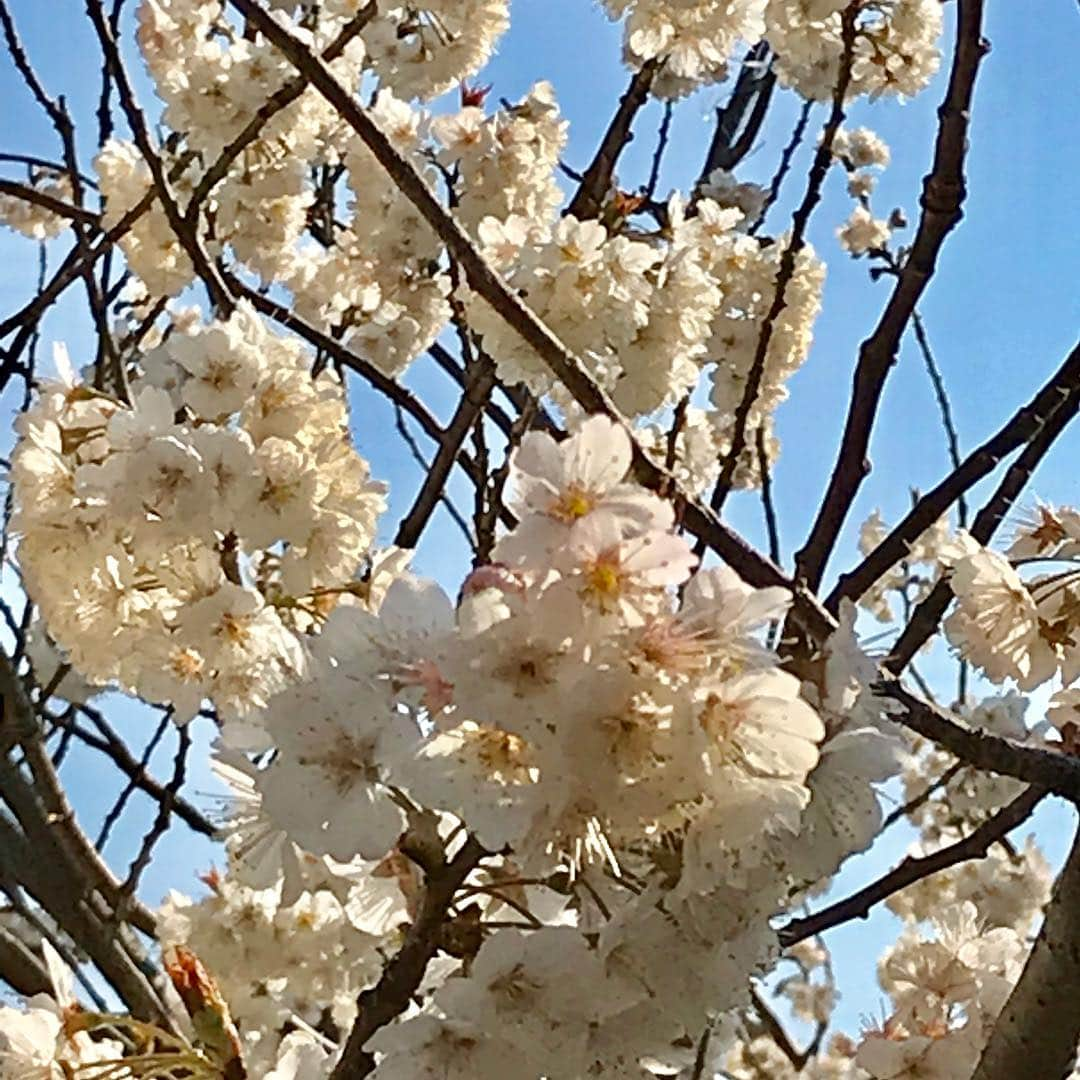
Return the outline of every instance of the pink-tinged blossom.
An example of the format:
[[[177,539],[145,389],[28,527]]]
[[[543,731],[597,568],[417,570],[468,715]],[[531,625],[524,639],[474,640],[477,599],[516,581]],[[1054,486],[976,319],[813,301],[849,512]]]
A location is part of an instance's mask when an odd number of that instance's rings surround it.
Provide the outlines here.
[[[557,565],[565,576],[548,591],[548,602],[556,607],[547,614],[552,619],[560,609],[567,618],[573,617],[568,609],[573,596],[587,615],[617,617],[629,625],[639,625],[647,615],[661,610],[668,589],[687,580],[697,560],[686,541],[672,533],[655,530],[623,539],[623,530],[615,514],[592,514],[575,528],[570,543],[557,557]]]
[[[560,444],[544,432],[528,433],[513,458],[508,506],[521,519],[518,527],[495,547],[495,559],[513,564],[546,565],[553,554],[568,544],[584,522],[602,514],[615,519],[621,536],[669,528],[673,519],[670,506],[638,485],[624,482],[631,462],[631,443],[625,431],[606,417],[596,416],[587,419],[576,434]]]

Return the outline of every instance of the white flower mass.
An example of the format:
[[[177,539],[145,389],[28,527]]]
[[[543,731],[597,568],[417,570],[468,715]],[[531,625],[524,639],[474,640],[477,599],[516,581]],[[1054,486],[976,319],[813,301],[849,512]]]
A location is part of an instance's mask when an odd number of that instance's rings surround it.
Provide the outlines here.
[[[27,1080],[211,1077],[310,1080],[333,1076],[388,964],[432,930],[431,884],[463,865],[439,916],[447,919],[394,1014],[380,1019],[359,1047],[375,1080],[588,1080],[720,1076],[742,1080],[967,1080],[1021,971],[1051,871],[1032,841],[956,866],[889,899],[905,927],[879,963],[885,1010],[857,1038],[835,1035],[798,1071],[776,1042],[751,982],[783,971],[778,992],[801,1020],[827,1026],[838,993],[819,937],[780,949],[775,918],[794,914],[882,829],[881,784],[903,788],[921,857],[956,841],[1023,790],[1016,780],[953,766],[951,755],[895,726],[871,688],[879,672],[856,638],[854,605],[840,605],[839,629],[798,669],[780,636],[794,599],[785,587],[754,587],[692,546],[683,525],[684,496],[705,498],[738,444],[732,487],[761,488],[780,452],[772,419],[810,350],[826,266],[800,235],[758,236],[769,192],[716,168],[691,193],[652,198],[650,227],[629,226],[634,196],[616,189],[580,215],[564,211],[559,172],[570,133],[550,83],[496,105],[473,83],[510,24],[510,0],[378,0],[272,1],[272,18],[318,54],[420,179],[447,201],[475,246],[613,402],[612,416],[583,411],[532,344],[469,282],[433,226],[322,94],[305,84],[234,154],[233,144],[297,75],[283,51],[217,0],[139,0],[137,45],[161,104],[162,163],[181,208],[202,189],[189,221],[207,258],[251,285],[231,310],[182,307],[204,272],[175,228],[138,142],[114,133],[93,159],[103,229],[119,229],[135,342],[109,383],[73,372],[64,352],[19,419],[10,466],[14,560],[37,613],[25,653],[39,680],[71,703],[114,689],[166,708],[179,726],[202,714],[218,725],[213,767],[232,792],[222,830],[228,863],[195,899],[173,891],[156,912],[156,934],[174,984],[203,1003],[194,1051],[77,1007],[63,961],[51,954],[55,993],[0,1007],[0,1077]],[[394,381],[454,327],[499,380],[558,421],[512,432],[502,480],[503,522],[471,572],[440,584],[410,572],[407,552],[382,547],[388,489],[357,451],[342,372],[264,311],[279,300],[309,330]],[[939,520],[857,599],[884,624],[946,581],[957,602],[943,625],[952,648],[987,679],[1030,692],[1057,678],[1047,725],[1025,727],[1026,699],[1012,691],[963,707],[965,725],[1034,746],[1080,745],[1080,581],[1027,564],[1080,554],[1080,512],[1041,505],[1004,554]],[[778,82],[810,101],[830,102],[842,65],[851,69],[847,98],[917,95],[939,67],[940,2],[903,0],[861,5],[854,23],[838,0],[601,0],[606,16],[622,22],[624,63],[666,104],[727,79],[738,49],[767,45]],[[887,251],[898,222],[874,217],[869,200],[891,151],[873,130],[838,130],[827,159],[845,172],[854,208],[835,234],[852,257]],[[69,224],[49,205],[73,199],[68,178],[40,168],[27,185],[37,202],[0,194],[0,220],[38,242]],[[891,535],[876,510],[858,535],[866,557]],[[670,491],[642,486],[641,454],[675,477]],[[459,107],[429,105],[460,86]],[[785,304],[769,312],[781,276]]]

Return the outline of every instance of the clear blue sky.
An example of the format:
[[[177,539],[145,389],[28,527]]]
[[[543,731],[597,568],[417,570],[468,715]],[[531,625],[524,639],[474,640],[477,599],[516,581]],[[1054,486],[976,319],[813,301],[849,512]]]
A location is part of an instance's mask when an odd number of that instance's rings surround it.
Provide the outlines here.
[[[1078,10],[1074,0],[989,1],[985,33],[993,45],[977,83],[968,170],[970,192],[962,225],[946,242],[937,277],[921,310],[952,398],[963,449],[974,446],[997,427],[1058,364],[1076,339],[1078,325],[1077,213],[1080,142],[1076,133]],[[796,550],[806,534],[833,462],[858,344],[874,325],[889,285],[869,282],[865,263],[843,257],[833,233],[851,209],[839,171],[830,177],[809,234],[830,269],[810,360],[790,384],[791,398],[777,416],[783,451],[774,479],[784,553]],[[537,79],[550,79],[572,127],[567,163],[585,165],[628,79],[620,63],[619,31],[590,0],[513,0],[512,28],[481,81],[494,83],[493,97],[518,98]],[[933,400],[914,342],[905,340],[899,364],[892,374],[872,445],[874,471],[859,498],[832,570],[851,564],[856,526],[875,505],[892,521],[908,506],[910,487],[928,488],[949,466]],[[80,122],[91,132],[98,89],[97,52],[78,0],[11,0],[14,15],[50,92],[66,94]],[[921,179],[927,171],[948,57],[931,88],[911,102],[858,103],[848,123],[874,127],[891,145],[893,162],[882,178],[873,204],[880,215],[899,205],[914,222]],[[392,510],[401,513],[412,501],[419,475],[392,434],[392,412],[368,394],[357,390],[355,423],[360,449],[392,487]],[[879,1001],[867,941],[887,932],[889,919],[883,915],[832,934],[845,1000],[837,1017],[850,1031]],[[678,107],[660,189],[685,186],[695,177],[710,136],[711,109],[724,97],[724,87],[701,92]],[[0,149],[55,156],[55,138],[8,64],[0,65]],[[35,267],[33,247],[0,232],[0,313],[15,309],[34,289]],[[1067,433],[1031,490],[1053,501],[1080,502],[1076,466],[1080,428]],[[766,181],[793,125],[799,102],[785,92],[740,177]],[[419,569],[452,583],[467,564],[466,548],[444,514],[416,560]],[[660,108],[654,103],[642,115],[619,172],[624,186],[633,189],[646,177]],[[76,360],[91,344],[79,295],[74,289],[46,323],[45,340],[66,339]],[[775,232],[787,226],[792,204],[803,192],[807,163],[823,119],[820,107],[770,224]],[[758,503],[738,496],[727,504],[730,521],[757,543],[763,540]],[[444,379],[420,361],[408,377],[444,412],[453,404]],[[895,860],[900,851],[891,843],[845,872],[845,881],[860,882]],[[1068,821],[1060,812],[1041,817],[1048,854],[1059,855]],[[148,897],[175,879],[173,866],[148,881]],[[96,785],[78,783],[79,798],[93,799]],[[948,47],[955,3],[945,4]]]

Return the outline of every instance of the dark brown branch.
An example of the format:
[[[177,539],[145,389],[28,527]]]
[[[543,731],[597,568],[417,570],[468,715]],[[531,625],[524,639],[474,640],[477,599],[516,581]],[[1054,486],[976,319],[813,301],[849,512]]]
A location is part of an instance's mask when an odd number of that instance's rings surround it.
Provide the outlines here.
[[[428,348],[428,353],[441,369],[453,379],[463,390],[466,386],[465,371],[449,351],[437,341]],[[505,435],[509,435],[514,423],[512,417],[501,407],[490,400],[486,407],[486,414]]]
[[[1020,409],[989,439],[974,451],[956,468],[932,489],[920,498],[908,513],[867,557],[851,572],[840,576],[836,586],[825,601],[829,610],[835,612],[843,598],[857,599],[893,566],[907,555],[912,544],[960,497],[994,469],[1007,455],[1043,430],[1047,419],[1080,387],[1080,343],[1078,343],[1060,367],[1030,401]]]
[[[816,638],[826,637],[836,623],[811,594],[793,585],[777,567],[726,526],[712,512],[678,492],[670,476],[643,451],[606,393],[592,380],[581,363],[506,284],[484,258],[455,218],[443,207],[418,171],[402,156],[330,70],[297,38],[273,19],[253,0],[231,0],[232,4],[291,59],[364,142],[375,157],[448,248],[461,267],[471,287],[530,345],[582,406],[590,413],[603,413],[622,425],[632,440],[634,479],[652,491],[674,492],[683,508],[683,521],[689,531],[706,541],[748,584],[782,586],[793,592],[796,616]]]
[[[481,512],[476,517],[476,546],[474,566],[480,566],[490,562],[495,542],[496,523],[499,519],[506,520],[513,517],[504,502],[505,490],[510,473],[512,457],[525,435],[533,425],[535,411],[538,407],[533,399],[525,407],[508,435],[504,461],[492,475],[485,494],[485,502]]]
[[[960,441],[953,414],[952,407],[941,370],[933,354],[929,341],[924,322],[919,312],[915,310],[912,316],[912,328],[931,383],[940,414],[942,427],[945,436],[950,463],[955,471],[961,467]],[[968,509],[965,496],[962,492],[956,499],[958,523],[962,529],[967,527],[968,519]]]
[[[97,226],[99,222],[98,215],[40,191],[31,185],[0,179],[0,194],[11,196],[42,207],[59,216],[91,226]]]
[[[187,761],[191,746],[191,736],[187,724],[177,728],[177,747],[174,757],[173,775],[163,792],[154,821],[143,839],[139,849],[129,868],[128,874],[121,887],[119,900],[116,907],[115,918],[125,919],[127,911],[132,905],[136,890],[143,874],[150,863],[154,848],[168,829],[175,801],[186,777]]]
[[[1018,981],[993,1027],[971,1080],[1015,1080],[1018,1076],[1054,1080],[1071,1075],[1080,1039],[1080,1011],[1074,1006],[1080,991],[1080,836],[1076,837],[1059,878],[1036,941]]]
[[[706,1067],[711,1036],[711,1026],[707,1024],[699,1040],[691,1073],[690,1080],[703,1080]]]
[[[1021,493],[1039,464],[1080,409],[1080,387],[1076,387],[1058,406],[1043,423],[1037,433],[1007,470],[998,487],[976,516],[970,531],[973,538],[984,545],[991,540],[1004,517]],[[923,645],[936,631],[941,619],[953,596],[948,578],[940,580],[917,607],[883,665],[886,670],[898,675]]]
[[[157,727],[147,742],[139,760],[134,775],[130,776],[127,783],[105,817],[100,830],[94,842],[95,849],[103,851],[113,829],[123,813],[133,793],[139,789],[138,777],[145,775],[151,756],[172,723],[170,715],[166,712],[161,718]],[[160,804],[166,797],[166,789],[160,788],[160,797],[156,800]],[[74,725],[66,727],[68,732],[74,732]]]
[[[964,163],[967,151],[970,110],[977,70],[989,47],[982,37],[983,0],[958,0],[958,17],[954,55],[947,92],[939,113],[940,120],[931,170],[924,181],[919,225],[914,241],[883,314],[871,335],[861,345],[846,422],[836,463],[811,532],[796,558],[796,576],[816,591],[854,497],[871,468],[867,454],[873,425],[887,377],[897,358],[900,341],[917,304],[935,272],[938,256],[946,237],[960,222],[966,193]]]
[[[61,106],[48,95],[28,58],[20,40],[14,23],[5,0],[0,0],[0,22],[9,53],[15,66],[34,98],[48,116],[58,132],[63,132],[66,128],[70,128],[70,119]],[[75,176],[72,182],[78,182]]]
[[[646,200],[650,201],[654,198],[659,181],[661,168],[668,145],[674,106],[670,100],[664,103],[663,113],[658,132],[657,142],[651,163],[649,176],[644,189],[644,193]]]
[[[108,756],[116,767],[123,773],[134,788],[143,792],[158,803],[165,795],[165,787],[145,771],[145,763],[134,758],[123,741],[116,734],[97,711],[88,706],[80,705],[79,709],[94,725],[101,734],[97,736],[66,716],[50,716],[49,719],[68,729],[83,743]],[[173,813],[195,832],[211,838],[217,835],[218,831],[211,821],[190,803],[178,797],[174,800]],[[97,847],[101,847],[107,837],[98,839]]]
[[[58,175],[66,174],[66,166],[60,162],[34,155],[9,152],[0,152],[0,162],[12,163],[26,165],[32,168],[42,169]],[[97,188],[97,182],[92,178],[80,173],[79,180],[82,185],[89,188]]]
[[[765,427],[760,425],[756,434],[756,450],[761,481],[761,499],[769,545],[769,556],[774,563],[780,565],[781,549],[778,524],[772,491],[772,482],[768,457]]]
[[[765,222],[769,209],[776,203],[784,180],[791,167],[795,154],[802,143],[814,104],[813,100],[807,100],[803,104],[791,136],[781,153],[779,164],[771,180],[767,194],[757,217],[748,230],[749,235],[756,235]]]
[[[903,709],[890,713],[891,719],[951,752],[960,761],[980,769],[1014,778],[1045,789],[1080,805],[1080,760],[1057,750],[1032,746],[966,726],[943,710],[919,699],[894,680],[881,680],[872,687],[876,695],[901,705]]]
[[[762,323],[744,391],[733,418],[731,445],[724,459],[710,502],[712,509],[719,514],[730,491],[738,464],[747,444],[747,429],[750,415],[759,395],[775,324],[785,307],[787,289],[794,275],[798,256],[805,245],[805,234],[811,215],[820,200],[825,179],[832,165],[832,145],[845,117],[845,101],[850,83],[857,31],[856,22],[858,3],[850,3],[841,15],[843,49],[837,81],[833,91],[832,108],[810,169],[804,197],[793,215],[791,232],[780,258],[774,285],[773,299]]]
[[[801,1051],[795,1046],[783,1025],[768,1005],[757,988],[752,988],[751,995],[754,1010],[758,1013],[766,1033],[771,1037],[797,1073],[801,1071],[812,1056],[816,1053],[820,1038],[816,1037],[805,1050]]]
[[[927,785],[921,792],[893,810],[885,818],[882,823],[881,829],[882,833],[897,821],[914,813],[927,803],[935,793],[943,789],[962,771],[968,767],[962,762],[955,762],[935,780]]]
[[[394,404],[395,428],[416,464],[425,475],[431,466],[408,427],[405,415],[401,407]],[[470,546],[475,548],[475,542],[468,522],[449,496],[448,492],[444,490],[439,497],[439,501]]]
[[[386,966],[378,983],[358,997],[358,1015],[341,1056],[329,1080],[357,1080],[370,1074],[375,1067],[375,1059],[363,1046],[382,1027],[404,1011],[420,984],[428,964],[438,950],[441,931],[454,896],[472,870],[479,864],[486,852],[471,836],[452,859],[432,867],[426,876],[415,920],[407,931],[401,949]]]
[[[618,159],[633,137],[631,128],[637,114],[646,102],[653,81],[661,65],[656,59],[649,61],[634,74],[609,125],[592,161],[584,173],[580,184],[565,212],[581,220],[593,218],[598,215],[609,190]]]
[[[137,957],[122,929],[106,924],[107,911],[97,910],[92,897],[85,897],[86,877],[69,873],[64,859],[47,827],[39,823],[25,836],[4,815],[0,813],[0,866],[86,953],[134,1015],[168,1025],[168,1019],[159,997],[142,967],[143,960]],[[12,790],[10,763],[0,760],[0,781],[6,801]]]
[[[482,414],[496,382],[493,362],[489,358],[481,357],[466,370],[466,388],[450,421],[441,436],[438,450],[430,465],[414,503],[400,524],[394,540],[395,546],[414,549],[443,493],[448,476],[465,440],[477,419]],[[477,483],[481,490],[486,483],[486,477],[478,474]]]
[[[113,87],[113,79],[107,62],[103,62],[101,70],[101,88],[96,115],[98,122],[98,146],[102,149],[112,136],[114,128],[114,121],[111,103]],[[114,35],[118,35],[121,13],[125,0],[114,0],[109,16],[109,24]]]
[[[704,186],[712,173],[718,169],[730,171],[746,153],[760,130],[775,82],[775,77],[771,68],[771,55],[767,43],[761,42],[751,48],[744,59],[728,102],[716,109],[714,133],[704,160],[697,185],[698,189]],[[747,127],[750,136],[736,140],[746,114],[751,105],[755,108]]]
[[[965,861],[985,857],[990,847],[1026,820],[1048,791],[1031,786],[992,816],[965,838],[926,856],[905,858],[897,867],[852,895],[808,916],[791,920],[777,931],[782,947],[788,947],[849,921],[867,918],[874,907],[896,893],[925,878]]]
[[[51,980],[43,961],[17,936],[0,923],[0,982],[5,983],[17,993],[27,996],[52,992]]]

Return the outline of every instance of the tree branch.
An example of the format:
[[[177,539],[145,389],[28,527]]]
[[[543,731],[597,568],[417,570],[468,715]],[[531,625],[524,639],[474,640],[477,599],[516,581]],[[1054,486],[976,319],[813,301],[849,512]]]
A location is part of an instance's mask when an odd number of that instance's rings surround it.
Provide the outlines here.
[[[991,1032],[971,1080],[1015,1080],[1018,1076],[1055,1080],[1069,1076],[1075,1062],[1080,1031],[1080,1011],[1074,1006],[1080,991],[1080,837],[1078,833],[1046,909],[1044,922],[1022,973]]]
[[[1003,458],[1044,429],[1046,421],[1080,388],[1080,343],[1078,343],[1060,367],[1032,399],[1020,409],[989,439],[969,455],[958,467],[918,500],[909,512],[854,570],[841,576],[825,602],[828,609],[835,613],[844,597],[857,600],[884,574],[907,555],[912,544],[965,492],[996,468]]]
[[[945,98],[939,110],[940,120],[932,168],[925,179],[920,203],[922,210],[915,239],[886,307],[874,331],[861,345],[845,427],[834,471],[808,539],[796,557],[796,576],[814,590],[820,585],[825,566],[853,500],[871,467],[867,454],[871,432],[887,376],[897,358],[900,340],[919,300],[935,272],[938,255],[947,236],[961,220],[966,190],[963,168],[967,151],[970,110],[977,70],[989,47],[982,37],[983,0],[958,0],[958,20],[952,68]]]
[[[1080,386],[1076,386],[1043,422],[1039,430],[1006,472],[995,492],[976,516],[970,531],[973,538],[984,545],[990,541],[1007,512],[1017,499],[1036,468],[1080,409]],[[953,597],[952,587],[945,577],[938,582],[927,596],[921,601],[883,665],[892,674],[899,674],[938,627],[941,618]]]
[[[711,174],[718,168],[729,172],[748,151],[763,122],[775,83],[768,44],[762,41],[750,49],[744,59],[733,89],[727,102],[715,110],[715,128],[697,184],[699,189],[706,184]],[[751,104],[755,107],[742,137],[736,142],[738,131]]]
[[[990,847],[1025,821],[1048,792],[1032,785],[963,839],[926,856],[906,858],[892,870],[852,895],[810,915],[792,920],[779,929],[778,936],[782,947],[788,947],[854,919],[866,919],[874,907],[896,893],[925,878],[968,860],[985,857]]]
[[[358,1017],[349,1035],[341,1057],[330,1076],[330,1080],[357,1080],[370,1074],[375,1067],[374,1056],[362,1049],[373,1034],[403,1011],[419,986],[429,962],[438,950],[441,931],[454,895],[485,854],[484,849],[470,836],[451,860],[432,868],[426,877],[416,917],[406,934],[402,947],[386,967],[378,983],[358,996]]]
[[[813,100],[806,100],[802,106],[791,136],[781,153],[780,162],[771,180],[767,194],[759,214],[748,230],[748,235],[755,235],[764,224],[770,208],[776,203],[784,180],[791,167],[795,154],[802,143],[814,104]]]
[[[661,65],[660,61],[654,59],[649,61],[633,75],[592,161],[584,173],[580,184],[565,212],[581,220],[593,218],[598,215],[611,184],[613,174],[620,156],[633,137],[631,128],[635,117],[645,103],[654,79]]]
[[[444,491],[447,478],[467,436],[477,419],[483,412],[496,382],[494,363],[483,355],[465,370],[466,386],[450,421],[440,436],[438,451],[431,463],[414,503],[399,525],[394,542],[395,546],[414,549]],[[477,481],[478,490],[482,490],[488,479],[478,472]]]
[[[16,198],[42,207],[57,215],[86,225],[97,226],[99,219],[98,215],[66,201],[56,198],[38,190],[31,185],[0,179],[0,194]]]
[[[1056,750],[1036,747],[967,727],[941,709],[928,704],[906,690],[897,680],[882,680],[873,685],[874,694],[904,706],[903,711],[889,713],[892,720],[947,749],[958,759],[977,768],[1014,778],[1046,789],[1080,805],[1080,760]]]
[[[5,983],[18,993],[28,997],[52,991],[51,980],[43,962],[26,944],[0,923],[0,981]]]

